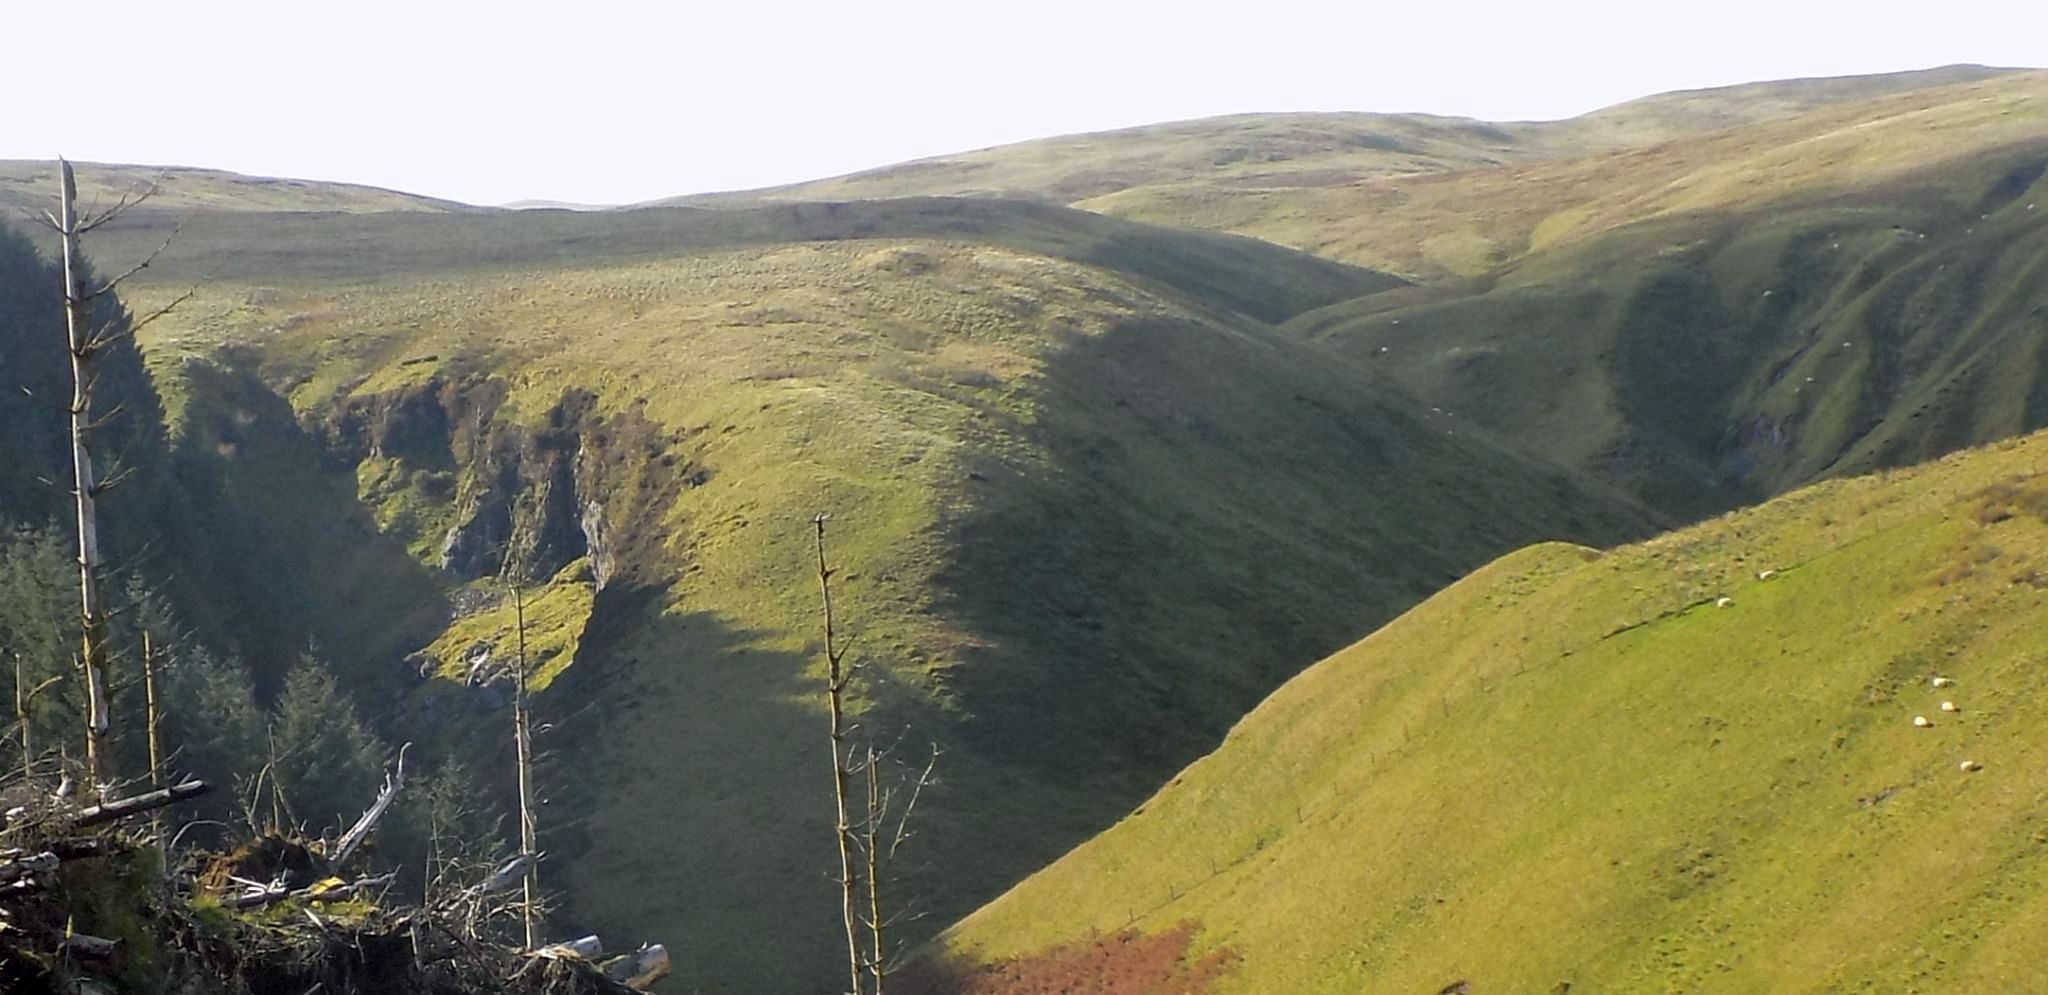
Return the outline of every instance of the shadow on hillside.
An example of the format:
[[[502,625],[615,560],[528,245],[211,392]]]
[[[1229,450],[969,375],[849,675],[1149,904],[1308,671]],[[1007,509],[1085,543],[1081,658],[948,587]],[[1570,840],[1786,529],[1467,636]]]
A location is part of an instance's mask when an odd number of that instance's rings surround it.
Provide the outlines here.
[[[940,609],[981,637],[946,670],[947,691],[963,712],[961,743],[992,766],[1029,780],[1053,803],[1013,834],[1016,869],[1048,861],[1125,814],[1170,775],[1216,745],[1234,722],[1289,677],[1490,559],[1536,540],[1565,539],[1604,544],[1642,534],[1645,518],[1609,499],[1593,499],[1559,471],[1537,468],[1489,445],[1461,438],[1311,347],[1205,326],[1155,324],[1073,340],[1048,359],[1034,423],[1001,425],[1051,454],[1048,468],[987,462],[966,468],[972,511],[949,525],[951,558],[940,573]],[[997,890],[1008,883],[970,872],[965,876]]]
[[[844,969],[829,943],[777,941],[776,937],[828,937],[839,933],[837,866],[825,714],[805,706],[821,693],[805,655],[764,647],[763,633],[734,628],[708,613],[668,614],[668,586],[626,578],[602,589],[575,662],[539,699],[535,717],[545,731],[536,742],[544,757],[541,846],[551,854],[543,879],[589,901],[569,905],[553,920],[555,934],[601,933],[609,950],[662,941],[677,953],[672,991],[801,991]],[[765,955],[749,962],[739,952]]]
[[[166,562],[197,623],[220,644],[235,647],[249,663],[260,692],[268,694],[299,655],[310,647],[337,669],[360,679],[350,683],[361,693],[383,685],[402,654],[428,640],[448,611],[439,583],[397,540],[383,534],[358,500],[351,468],[325,460],[319,444],[301,429],[288,403],[244,370],[190,361],[178,372],[188,399],[172,461],[178,506],[170,513],[181,525],[166,531]]]
[[[592,900],[565,908],[556,932],[600,931],[608,944],[660,941],[678,950],[676,989],[715,991],[805,991],[845,970],[829,939],[840,932],[832,790],[818,641],[795,653],[768,645],[776,634],[739,628],[712,614],[668,612],[668,584],[627,578],[602,589],[574,663],[541,699],[537,719],[553,727],[538,746],[554,759],[540,777],[549,794],[541,837],[559,886]],[[946,738],[952,721],[916,695],[891,685],[886,666],[864,672],[862,694],[880,702],[849,729],[849,744],[872,740],[895,750],[882,770],[900,784],[908,784],[939,745],[938,778],[919,798],[910,838],[889,872],[884,905],[905,918],[890,942],[911,948],[981,905],[1045,861],[1041,839],[1077,840],[1093,827],[1072,817],[1070,805],[1047,806],[1040,784],[1017,791],[1017,778]]]

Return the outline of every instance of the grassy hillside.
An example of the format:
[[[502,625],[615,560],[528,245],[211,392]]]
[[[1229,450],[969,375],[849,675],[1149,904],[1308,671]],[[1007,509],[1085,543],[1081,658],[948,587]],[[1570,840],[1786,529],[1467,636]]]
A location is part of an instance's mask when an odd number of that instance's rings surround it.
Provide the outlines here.
[[[1026,197],[1069,204],[1126,190],[1184,183],[1225,188],[1312,187],[1347,184],[1361,179],[1534,160],[1563,150],[1552,130],[1540,125],[1506,125],[1435,115],[1337,112],[1235,115],[1039,140],[905,163],[845,176],[775,188],[678,198],[678,202],[707,205],[939,195]]]
[[[1909,462],[2048,425],[2042,358],[2048,329],[2048,138],[1920,171],[1760,209],[1688,212],[1537,254],[1474,285],[1359,299],[1301,316],[1289,328],[1368,359],[1454,420],[1493,427],[1552,457],[1623,482],[1653,504],[1684,515],[1715,511],[1829,475]],[[1779,173],[1760,168],[1749,174],[1762,184]]]
[[[361,185],[295,179],[249,176],[220,170],[91,163],[78,165],[80,203],[110,206],[123,197],[158,188],[150,202],[159,209],[181,211],[291,211],[360,213],[394,211],[446,212],[479,210],[454,202]],[[56,162],[43,160],[0,160],[0,207],[12,212],[16,207],[39,211],[55,206]]]
[[[1784,192],[1853,186],[1943,158],[2039,135],[2046,74],[1956,66],[1885,75],[1768,82],[1652,96],[1563,121],[1498,123],[1420,115],[1350,114],[1241,115],[1042,140],[926,160],[788,187],[682,199],[703,205],[941,194],[1036,197],[1136,220],[1237,232],[1426,281],[1481,273],[1544,245],[1664,213],[1748,204]]]
[[[1234,115],[1039,140],[909,162],[843,176],[773,188],[678,198],[683,203],[713,204],[943,195],[1030,197],[1068,204],[1135,189],[1139,200],[1152,196],[1285,197],[1288,191],[1335,187],[1391,177],[1534,161],[1644,146],[1914,89],[1989,79],[2011,71],[1976,66],[1953,67],[1867,76],[1775,81],[1649,96],[1565,121],[1500,123],[1431,115],[1370,113],[1282,113]]]
[[[1863,102],[1903,92],[1988,80],[2024,70],[1968,65],[1952,65],[1922,70],[1880,74],[1763,81],[1730,86],[1668,92],[1631,100],[1572,119],[1572,124],[1586,133],[1610,132],[1615,142],[1646,145],[1799,115],[1836,105]]]
[[[1928,169],[2038,140],[2048,125],[2048,72],[2034,71],[1853,101],[1727,130],[1605,152],[1588,142],[1573,156],[1485,169],[1457,170],[1319,187],[1233,190],[1203,184],[1145,187],[1082,201],[1078,206],[1139,220],[1230,230],[1433,283],[1481,275],[1534,252],[1588,239],[1629,223],[1710,211],[1759,211],[1786,200],[1853,193]]]
[[[1233,965],[1213,987],[1220,992],[1472,991],[1985,992],[2028,988],[2048,954],[2048,798],[2041,648],[2048,640],[2048,436],[2036,435],[1909,470],[1827,484],[1612,553],[1548,543],[1504,557],[1292,681],[1237,725],[1221,748],[1190,767],[1123,821],[948,932],[945,947],[968,960],[1013,958],[1011,979],[1093,952],[1104,977],[1120,969],[1108,951],[1152,949],[1136,939],[1076,946],[1092,933],[1189,938],[1188,958]],[[965,991],[1016,991],[986,976]]]
[[[1498,552],[1541,537],[1604,541],[1646,530],[1651,518],[1627,500],[1467,431],[1437,426],[1368,371],[1268,324],[1396,281],[1245,238],[1158,229],[1046,205],[935,200],[718,211],[339,216],[212,214],[196,218],[132,294],[139,307],[200,281],[198,296],[146,342],[174,415],[232,464],[242,404],[219,404],[209,370],[250,370],[284,396],[320,446],[320,474],[352,473],[361,514],[439,576],[449,621],[417,641],[433,658],[364,660],[352,672],[366,699],[404,728],[500,739],[502,689],[460,685],[480,647],[503,654],[506,605],[490,582],[507,551],[533,589],[547,684],[550,881],[567,889],[568,921],[622,935],[676,939],[683,989],[798,990],[830,975],[833,911],[808,520],[829,512],[844,615],[867,667],[858,704],[876,734],[947,747],[908,885],[939,927],[1103,827],[1296,670]],[[316,483],[250,489],[263,521],[292,521],[300,494],[329,494]],[[358,609],[414,633],[416,615],[364,596]],[[110,258],[161,236],[145,224],[101,243]]]
[[[186,567],[215,591],[250,586],[250,614],[315,620],[254,626],[261,645],[317,640],[393,736],[469,746],[485,767],[502,767],[504,687],[481,677],[511,650],[502,571],[524,582],[547,724],[547,880],[567,894],[561,925],[674,941],[682,989],[793,990],[831,978],[834,916],[809,521],[829,513],[844,619],[857,631],[862,725],[884,739],[948,749],[902,895],[917,897],[935,930],[1107,826],[1299,669],[1506,550],[1548,538],[1602,544],[1644,533],[1657,519],[1602,476],[1670,514],[1695,517],[1828,475],[1916,458],[2048,423],[2041,369],[2048,75],[1963,71],[1669,95],[1563,123],[1520,125],[1362,115],[1259,116],[1065,139],[785,192],[792,202],[606,211],[449,211],[332,187],[301,194],[210,177],[98,234],[92,251],[112,270],[185,222],[173,249],[124,289],[139,310],[198,287],[145,341],[180,454],[221,484],[199,502],[223,538]],[[1347,975],[1281,929],[1313,919],[1323,897],[1366,917],[1379,907],[1282,878],[1194,906],[1181,872],[1201,855],[1218,881],[1253,872],[1286,826],[1214,824],[1192,849],[1115,858],[1165,875],[1166,893],[1090,905],[1073,877],[1055,915],[1018,897],[965,927],[959,948],[1012,955],[1130,924],[1154,961],[1191,940],[1205,978],[1242,951],[1245,991],[1309,990],[1383,968],[1430,918],[1437,892],[1405,890],[1406,912],[1346,941]],[[1431,666],[1497,683],[1515,642],[1463,643],[1550,615],[1460,616],[1381,664],[1413,725],[1502,698],[1456,696]],[[1475,819],[1526,771],[1440,798],[1405,780],[1393,796],[1446,818]],[[1549,546],[1509,573],[1530,589],[1572,573],[1584,550]],[[1644,566],[1615,625],[1663,611],[1674,591]],[[1661,561],[1687,598],[1742,572]],[[1353,752],[1287,758],[1305,784],[1341,776]],[[1026,195],[811,202],[905,190]],[[1387,735],[1362,711],[1315,742]],[[1502,737],[1460,761],[1544,756]],[[1379,808],[1342,825],[1385,846]],[[1981,561],[2018,576],[2033,568],[1999,552]],[[1141,224],[1117,213],[1260,236]],[[1833,520],[1797,548],[1820,557]],[[1541,602],[1571,632],[1572,604]],[[1272,902],[1270,934],[1244,925]],[[1320,838],[1291,853],[1316,866]]]
[[[93,251],[111,260],[138,258],[158,245],[177,223],[176,252],[167,252],[148,274],[158,286],[262,282],[279,285],[374,281],[422,273],[563,269],[664,259],[705,251],[774,246],[795,241],[826,243],[891,238],[966,240],[1101,268],[1275,323],[1302,311],[1402,285],[1400,279],[1252,239],[1227,234],[1164,228],[1029,202],[951,198],[918,198],[886,203],[802,203],[729,211],[681,208],[591,212],[544,210],[471,214],[456,218],[418,213],[351,215],[214,211],[191,216],[156,210],[139,210],[102,233]]]

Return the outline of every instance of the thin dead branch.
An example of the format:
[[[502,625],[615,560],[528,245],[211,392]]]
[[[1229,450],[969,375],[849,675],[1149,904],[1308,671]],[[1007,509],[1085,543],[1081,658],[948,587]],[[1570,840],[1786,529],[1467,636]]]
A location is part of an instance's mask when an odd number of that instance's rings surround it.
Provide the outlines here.
[[[849,817],[848,800],[848,761],[843,749],[845,735],[844,696],[848,677],[843,664],[847,647],[841,646],[836,629],[831,587],[833,571],[828,562],[826,550],[826,514],[814,515],[817,570],[822,600],[825,653],[828,667],[826,689],[829,717],[829,746],[832,759],[835,802],[836,841],[839,855],[842,914],[848,953],[849,995],[862,995],[864,954],[859,939],[860,919],[856,909],[857,882],[854,853],[859,844]]]
[[[400,749],[392,773],[387,776],[384,786],[372,804],[359,819],[338,841],[331,862],[338,870],[367,837],[386,813],[404,784],[405,758],[411,744],[407,742]]]

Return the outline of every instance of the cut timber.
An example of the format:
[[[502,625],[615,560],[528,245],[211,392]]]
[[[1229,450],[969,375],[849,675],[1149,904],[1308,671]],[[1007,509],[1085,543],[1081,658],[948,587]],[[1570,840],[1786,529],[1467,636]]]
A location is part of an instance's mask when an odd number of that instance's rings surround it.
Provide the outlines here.
[[[73,828],[84,828],[120,820],[131,815],[160,808],[207,793],[212,787],[204,781],[193,780],[159,790],[128,798],[89,807],[81,810],[71,824]]]

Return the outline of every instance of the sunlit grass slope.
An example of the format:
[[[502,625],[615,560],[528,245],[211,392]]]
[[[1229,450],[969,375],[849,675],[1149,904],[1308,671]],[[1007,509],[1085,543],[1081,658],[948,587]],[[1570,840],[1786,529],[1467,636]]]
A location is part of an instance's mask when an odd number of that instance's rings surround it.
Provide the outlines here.
[[[682,199],[704,205],[944,194],[1039,198],[1153,223],[1234,231],[1426,281],[1478,274],[1543,246],[1648,217],[1711,207],[1747,207],[1789,192],[1842,188],[2040,133],[2044,74],[1953,65],[1914,73],[1766,82],[1651,96],[1562,121],[1499,123],[1421,115],[1348,113],[1240,115],[1041,140],[918,161],[794,186]]]
[[[909,162],[843,176],[760,190],[678,198],[705,204],[944,195],[1031,197],[1067,204],[1128,190],[1179,189],[1264,197],[1296,188],[1340,187],[1363,180],[1525,162],[1639,146],[1794,115],[1833,104],[1866,100],[1893,92],[1989,78],[2006,71],[1974,66],[1865,76],[1775,81],[1650,96],[1563,121],[1499,123],[1431,115],[1388,113],[1280,113],[1236,115],[1037,140]]]
[[[1754,210],[1701,212],[1633,225],[1536,255],[1469,286],[1357,299],[1299,317],[1288,327],[1368,360],[1454,420],[1488,425],[1553,458],[1620,481],[1654,504],[1681,515],[1715,511],[1825,476],[1911,462],[2048,425],[2048,390],[2039,360],[2048,341],[2048,129],[2026,143],[1932,169]],[[1777,174],[1760,167],[1756,183]]]
[[[2048,955],[2048,553],[2048,437],[2038,435],[1880,476],[1835,481],[1612,553],[1548,543],[1500,559],[1288,683],[1238,725],[1224,742],[1121,822],[948,932],[945,948],[971,958],[1019,957],[1090,933],[1198,927],[1197,951],[1230,948],[1242,959],[1218,990],[1237,992],[1475,992],[1994,992],[2031,990]]]
[[[2035,71],[1896,93],[1820,107],[1805,113],[1641,145],[1622,142],[1604,149],[1592,139],[1569,155],[1483,169],[1460,169],[1315,187],[1232,189],[1201,183],[1136,188],[1079,202],[1079,206],[1134,219],[1235,231],[1428,282],[1482,274],[1543,248],[1594,237],[1622,224],[1705,211],[1742,211],[1768,208],[1786,199],[1855,192],[1947,162],[1958,162],[2040,138],[2048,128],[2048,72]]]
[[[947,749],[900,896],[931,912],[907,937],[967,911],[1116,818],[1287,676],[1492,556],[1538,538],[1608,541],[1645,532],[1652,519],[1629,500],[1465,430],[1437,425],[1363,368],[1266,322],[1394,284],[1388,278],[1240,237],[1163,230],[1043,205],[930,200],[719,211],[340,217],[217,214],[191,222],[137,306],[205,277],[192,304],[150,330],[155,362],[248,363],[325,437],[369,440],[328,457],[354,461],[359,498],[390,540],[434,566],[449,526],[508,472],[566,453],[547,486],[567,491],[593,548],[532,593],[548,653],[550,884],[566,888],[569,922],[673,943],[685,990],[801,991],[831,977],[834,906],[810,518],[828,512],[843,624],[856,634],[864,725],[910,753],[935,739]],[[501,602],[456,613],[430,646],[443,680],[418,686],[418,664],[390,660],[381,694],[445,730],[475,726],[493,747],[503,739],[487,695],[466,709],[455,687],[469,646],[502,641],[507,611]],[[478,434],[483,423],[530,432],[525,448]],[[526,507],[547,498],[521,476]]]

